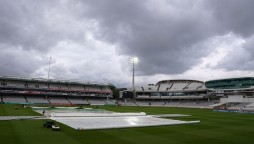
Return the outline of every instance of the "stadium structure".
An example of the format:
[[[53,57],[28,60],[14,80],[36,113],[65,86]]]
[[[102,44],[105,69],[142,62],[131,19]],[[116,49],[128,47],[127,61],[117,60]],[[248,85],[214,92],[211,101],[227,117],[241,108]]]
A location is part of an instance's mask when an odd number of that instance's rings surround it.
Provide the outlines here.
[[[146,86],[138,87],[135,90],[133,95],[133,90],[128,90],[124,91],[119,95],[123,98],[132,98],[141,99],[154,100],[158,99],[165,100],[175,99],[173,100],[186,99],[203,99],[208,98],[208,89],[205,87],[204,82],[195,80],[163,80],[158,82],[154,85],[155,84],[150,84]]]
[[[220,99],[220,104],[219,102],[218,107],[223,108],[234,107],[237,105],[238,108],[241,107],[245,109],[249,109],[254,106],[254,77],[240,77],[238,78],[232,78],[213,80],[207,81],[206,80],[205,85],[211,92],[210,94]]]
[[[88,105],[92,103],[98,104],[103,103],[108,99],[112,97],[112,91],[110,88],[111,84],[101,84],[85,82],[76,81],[60,80],[49,79],[35,78],[28,78],[14,77],[0,76],[0,89],[1,103],[7,103],[30,104],[51,104],[58,105],[56,104],[67,105],[79,104]]]
[[[155,84],[149,84],[145,86],[136,87],[135,90],[131,89],[125,90],[121,92],[120,93],[120,97],[124,99],[127,104],[128,100],[133,98],[135,99],[134,104],[144,106],[148,105],[149,106],[170,106],[197,107],[208,106],[211,104],[215,103],[215,101],[211,99],[210,94],[210,90],[205,87],[205,83],[201,81],[196,80],[178,79],[176,80],[164,80],[160,81]]]
[[[233,102],[254,102],[253,96],[254,90],[254,77],[243,77],[241,78],[233,78],[225,79],[213,80],[205,82],[205,86],[212,91],[211,95],[212,94],[219,97],[222,97],[221,101],[226,102],[224,101]]]
[[[243,77],[241,78],[230,78],[226,79],[212,80],[204,82],[196,80],[164,80],[160,81],[155,84],[150,84],[146,86],[136,87],[135,90],[131,89],[125,90],[120,93],[120,97],[126,100],[134,98],[135,99],[134,104],[139,105],[171,106],[188,107],[200,107],[219,108],[223,109],[231,107],[237,109],[243,107],[252,106],[252,102],[254,104],[254,77]]]
[[[0,79],[0,91],[1,103],[35,104],[66,105],[115,105],[138,106],[163,106],[186,107],[193,107],[216,108],[223,109],[232,107],[236,109],[243,108],[250,106],[254,107],[254,77],[229,78],[227,79],[212,80],[204,82],[197,80],[180,79],[172,80],[162,80],[154,84],[150,84],[146,86],[142,86],[120,91],[120,99],[114,100],[113,97],[113,92],[110,88],[112,84],[103,84],[83,82],[78,81],[60,80],[36,78],[25,78],[1,76]]]

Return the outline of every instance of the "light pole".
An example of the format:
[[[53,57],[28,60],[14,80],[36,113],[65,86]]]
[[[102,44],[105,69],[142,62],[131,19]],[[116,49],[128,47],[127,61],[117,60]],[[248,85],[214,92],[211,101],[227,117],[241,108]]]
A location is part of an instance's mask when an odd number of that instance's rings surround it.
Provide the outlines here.
[[[49,89],[50,87],[50,83],[49,85],[50,81],[49,83],[50,73],[50,66],[52,57],[50,55],[49,63],[48,72],[47,85]],[[46,95],[46,99],[48,100],[48,95]]]
[[[49,64],[48,71],[48,80],[49,82],[50,74],[50,66],[52,57],[50,56]]]
[[[133,67],[132,72],[133,72],[132,75],[132,82],[133,94],[134,98],[136,98],[135,91],[135,70],[134,65],[138,63],[139,62],[139,58],[137,57],[131,57],[133,58],[129,58],[129,62],[132,63],[132,69]]]

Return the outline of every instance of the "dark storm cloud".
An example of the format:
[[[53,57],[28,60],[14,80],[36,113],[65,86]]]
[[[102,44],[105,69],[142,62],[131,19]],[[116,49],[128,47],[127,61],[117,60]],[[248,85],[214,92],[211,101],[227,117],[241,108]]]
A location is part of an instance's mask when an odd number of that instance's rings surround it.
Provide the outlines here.
[[[251,37],[245,40],[245,43],[242,45],[229,52],[217,67],[226,69],[227,70],[238,70],[249,71],[253,71],[254,69],[254,47],[253,49],[254,41],[254,36]]]
[[[24,51],[20,48],[14,47],[10,47],[7,49],[4,48],[7,46],[0,45],[1,52],[0,55],[1,61],[0,59],[0,64],[1,68],[0,75],[11,75],[26,76],[30,75],[37,69],[41,67],[41,65],[45,65],[46,63],[42,60],[46,57],[40,56],[35,55],[34,51]]]
[[[167,74],[173,74],[182,73],[191,68],[195,65],[200,62],[201,58],[205,57],[214,50],[203,44],[207,39],[221,35],[225,35],[229,33],[245,38],[250,37],[254,31],[254,20],[252,15],[254,10],[254,1],[250,0],[222,0],[200,1],[160,1],[158,4],[152,1],[137,1],[123,0],[93,1],[88,0],[83,3],[86,8],[84,12],[85,17],[89,17],[98,22],[99,30],[96,34],[96,38],[119,45],[118,53],[122,55],[133,56],[138,56],[141,60],[138,70],[140,75]],[[230,61],[236,65],[235,69],[242,69],[238,65],[240,61],[248,61],[253,58],[246,59],[244,55],[238,55],[239,60]],[[233,65],[228,63],[227,58],[219,65],[223,65],[226,69],[230,69]],[[245,48],[245,52],[250,52],[249,48]],[[163,7],[160,2],[165,2]]]
[[[139,75],[168,74],[178,74],[183,73],[199,64],[202,59],[215,50],[211,47],[207,45],[207,40],[231,33],[244,39],[248,39],[247,43],[235,56],[238,60],[228,57],[223,61],[219,67],[225,66],[226,69],[252,69],[253,65],[248,63],[253,61],[253,52],[251,40],[254,30],[254,20],[252,17],[254,2],[246,0],[215,0],[205,1],[175,0],[162,0],[158,1],[150,0],[137,1],[131,0],[67,0],[59,1],[45,0],[41,1],[25,0],[0,0],[0,65],[1,69],[0,74],[6,74],[32,73],[38,70],[47,67],[48,61],[48,55],[58,47],[57,52],[59,57],[65,65],[58,65],[53,75],[58,76],[64,73],[67,77],[72,74],[78,73],[79,69],[68,63],[66,57],[73,58],[72,53],[78,60],[86,58],[86,50],[96,51],[95,58],[91,56],[91,67],[97,74],[101,72],[100,64],[108,60],[100,53],[106,50],[109,46],[113,45],[116,49],[118,55],[127,57],[138,56],[141,62],[137,68]],[[71,43],[68,46],[71,50],[65,52],[62,47],[61,42]],[[104,49],[94,50],[96,43],[105,43],[105,45],[101,45]],[[241,63],[246,63],[247,65],[240,67],[236,66]],[[80,51],[75,53],[75,46],[79,47]],[[78,61],[77,67],[86,63]],[[85,37],[91,35],[91,40]],[[93,77],[94,72],[88,77]],[[10,61],[5,60],[11,57]],[[228,63],[233,61],[232,65]],[[64,53],[68,53],[62,57]],[[112,65],[116,64],[112,61]]]
[[[218,23],[222,32],[230,32],[246,41],[245,42],[242,46],[235,47],[234,50],[229,53],[221,62],[218,66],[219,68],[223,68],[230,71],[231,70],[243,70],[245,71],[250,70],[254,70],[254,50],[253,46],[254,42],[254,20],[253,16],[254,10],[254,1],[252,0],[211,0],[207,3],[213,13],[214,17]]]
[[[223,32],[227,32],[226,31],[235,33],[240,35],[244,37],[248,37],[254,34],[254,20],[253,16],[254,10],[254,1],[252,0],[209,0],[207,4],[207,5],[213,13],[216,20],[219,24]]]
[[[51,46],[54,46],[57,42],[68,39],[68,40],[72,39],[79,40],[81,34],[74,30],[75,25],[67,25],[71,23],[67,20],[68,18],[68,14],[71,13],[71,9],[65,8],[69,6],[60,1],[42,0],[44,1],[22,0],[0,0],[0,43],[2,43],[14,46],[19,46],[26,50],[30,50],[30,49],[47,52]],[[75,21],[75,15],[71,18]],[[61,18],[66,17],[66,20]]]
[[[48,47],[52,42],[46,37],[45,36],[45,32],[47,31],[43,31],[47,27],[40,21],[43,21],[43,13],[44,11],[42,6],[46,4],[40,3],[35,3],[32,1],[15,1],[1,0],[0,3],[0,42],[6,44],[14,46],[20,46],[24,49],[34,49],[43,50],[48,48]]]
[[[54,37],[56,34],[50,30],[45,21],[45,12],[53,3],[46,1],[41,2],[39,1],[36,2],[28,0],[1,0],[0,3],[0,59],[0,64],[1,68],[0,75],[18,75],[29,76],[42,66],[45,65],[48,60],[44,62],[39,58],[45,57],[50,46],[54,45],[56,42]]]
[[[172,74],[181,73],[187,70],[200,61],[200,58],[208,54],[209,49],[197,47],[197,45],[215,33],[214,24],[210,23],[209,14],[202,10],[202,3],[187,2],[182,4],[175,1],[168,1],[167,7],[162,8],[158,5],[148,5],[146,1],[115,0],[99,1],[88,1],[83,2],[87,8],[84,13],[85,17],[90,17],[97,20],[100,29],[96,36],[99,39],[103,39],[111,43],[115,43],[119,45],[118,53],[123,55],[132,56],[137,56],[141,59],[141,63],[138,68],[140,74],[145,75],[150,75],[158,73],[167,74]]]
[[[1,52],[0,56],[1,62],[0,64],[1,68],[0,74],[7,75],[5,74],[20,75],[29,75],[33,73],[41,67],[47,65],[48,61],[48,57],[45,57],[54,46],[60,41],[69,40],[73,40],[78,41],[83,36],[80,36],[82,32],[77,32],[72,29],[75,29],[75,25],[68,21],[70,10],[65,9],[65,5],[59,1],[43,0],[44,1],[22,0],[0,0],[0,48]],[[37,59],[43,57],[43,60],[39,60]],[[72,17],[73,21],[75,21],[75,17]],[[7,51],[9,55],[4,55]],[[66,19],[62,19],[62,17],[66,17]],[[30,55],[26,53],[32,53]],[[27,54],[23,56],[22,54]],[[67,26],[72,25],[69,27]]]

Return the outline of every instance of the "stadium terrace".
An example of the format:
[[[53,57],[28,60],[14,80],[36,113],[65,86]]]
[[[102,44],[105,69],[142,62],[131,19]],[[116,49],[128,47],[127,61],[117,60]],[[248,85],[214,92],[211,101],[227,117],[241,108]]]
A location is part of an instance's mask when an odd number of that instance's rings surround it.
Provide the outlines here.
[[[4,103],[27,104],[55,104],[66,105],[81,104],[86,105],[91,104],[87,101],[89,98],[106,99],[112,98],[112,91],[110,88],[111,84],[102,84],[83,82],[77,81],[59,80],[35,78],[29,78],[11,77],[1,76],[0,79],[1,87],[0,85],[1,102]]]
[[[231,78],[215,80],[212,80],[204,82],[196,80],[164,80],[160,81],[155,84],[149,84],[146,86],[136,87],[135,89],[131,89],[125,90],[120,92],[120,97],[127,100],[124,101],[129,104],[128,99],[135,99],[134,105],[147,106],[163,106],[186,107],[197,107],[219,109],[226,109],[231,108],[237,110],[241,108],[253,111],[254,95],[254,77],[241,77],[239,78]]]
[[[120,91],[119,95],[119,99],[113,98],[113,90],[110,88],[114,85],[108,84],[90,83],[86,82],[63,80],[44,79],[36,78],[30,78],[12,77],[0,76],[0,84],[1,103],[28,104],[39,104],[62,105],[114,105],[137,106],[157,106],[190,107],[197,107],[219,109],[237,109],[244,108],[252,111],[254,103],[254,77],[249,77],[231,78],[206,81],[206,82],[195,80],[182,79],[174,80],[163,80],[159,81],[155,84],[150,84],[146,86],[141,86]]]

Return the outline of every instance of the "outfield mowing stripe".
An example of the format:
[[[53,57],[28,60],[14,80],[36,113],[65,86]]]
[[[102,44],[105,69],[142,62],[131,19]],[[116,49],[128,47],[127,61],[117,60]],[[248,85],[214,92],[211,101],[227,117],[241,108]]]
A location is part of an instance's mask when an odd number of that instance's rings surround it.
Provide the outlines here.
[[[56,143],[67,144],[105,144],[110,143],[133,144],[208,144],[212,144],[216,143],[227,144],[238,144],[253,143],[254,139],[253,135],[254,131],[254,115],[233,113],[222,113],[216,112],[206,109],[191,109],[183,108],[153,107],[114,107],[100,106],[99,108],[113,111],[124,112],[145,112],[151,114],[163,114],[167,113],[187,114],[192,116],[180,119],[186,120],[201,120],[200,123],[193,125],[184,125],[166,126],[142,128],[119,129],[109,130],[79,131],[77,131],[69,127],[62,124],[59,124],[62,129],[60,132],[54,132],[49,129],[42,128],[42,124],[47,120],[11,121],[0,121],[0,139],[1,143],[6,144],[51,144]],[[8,106],[0,105],[0,115],[9,115],[13,114],[18,115],[33,115],[30,109],[21,108],[15,112],[14,105]]]
[[[7,104],[0,104],[0,116],[39,116],[41,115],[35,112],[30,108],[25,108],[21,105]]]
[[[0,124],[0,142],[4,144],[18,144],[20,143],[17,138],[18,135],[14,129],[13,122],[9,121],[1,121]]]

